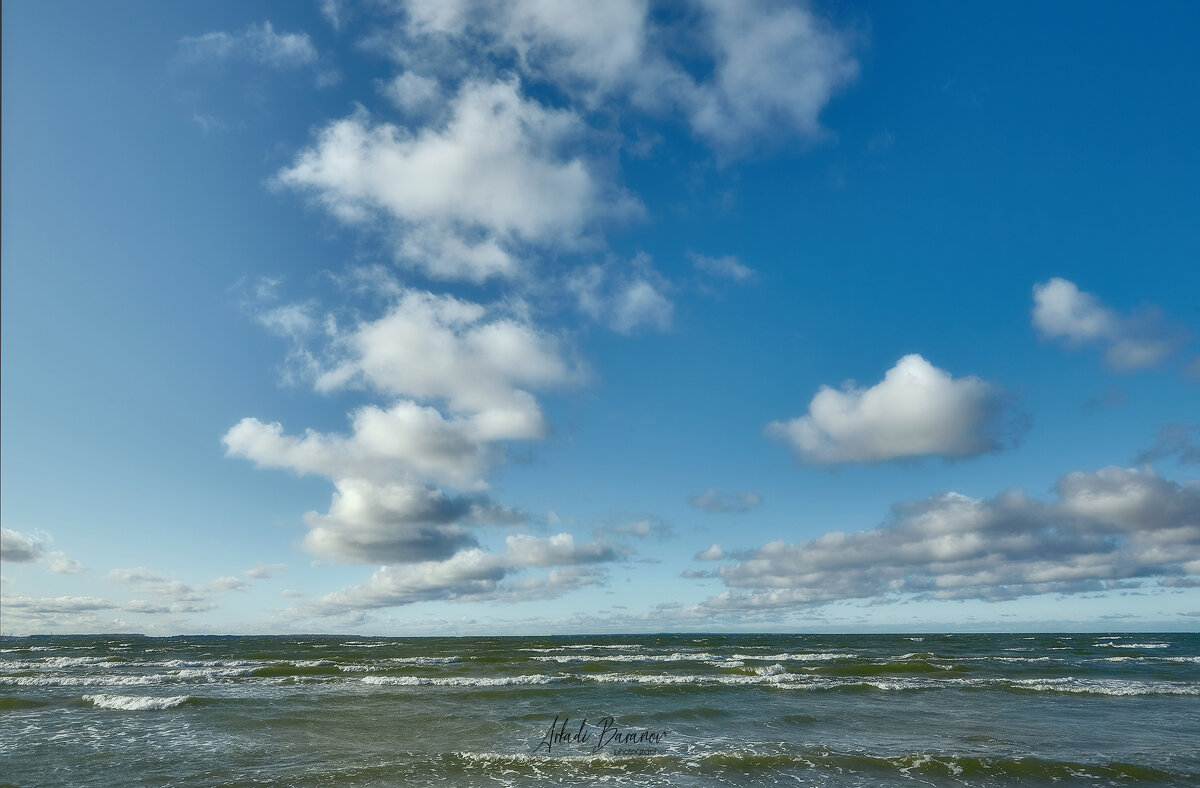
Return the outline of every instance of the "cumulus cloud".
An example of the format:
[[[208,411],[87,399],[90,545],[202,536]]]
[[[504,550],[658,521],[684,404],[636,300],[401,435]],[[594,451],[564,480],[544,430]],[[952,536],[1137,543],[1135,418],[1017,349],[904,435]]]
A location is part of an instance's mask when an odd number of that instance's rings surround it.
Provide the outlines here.
[[[730,255],[717,258],[692,253],[690,256],[696,269],[714,277],[727,279],[740,283],[752,282],[757,276],[757,272],[740,262],[737,257]]]
[[[61,551],[53,551],[48,554],[48,569],[52,572],[58,574],[77,574],[81,572],[85,569],[80,561],[70,558],[66,554]]]
[[[172,614],[177,615],[204,612],[215,609],[216,606],[210,603],[190,603],[182,602],[167,604],[158,604],[142,600],[132,600],[120,606],[123,611],[151,615],[163,615]]]
[[[382,91],[398,108],[412,115],[422,116],[443,105],[445,100],[438,80],[408,71],[394,77],[383,86]]]
[[[823,385],[810,403],[808,414],[785,422],[774,421],[765,428],[765,434],[789,444],[803,463],[832,464],[847,462],[871,463],[933,455],[945,457],[968,457],[1003,448],[1007,402],[1002,388],[973,376],[956,379],[915,353],[901,358],[879,383],[867,389],[857,388],[849,380],[841,391]]]
[[[714,66],[711,81],[698,83],[686,100],[693,130],[723,152],[740,151],[750,139],[776,134],[780,129],[806,137],[820,136],[819,115],[833,95],[857,76],[858,64],[852,55],[853,38],[835,29],[804,5],[764,2],[725,3],[718,0],[701,0],[706,13]]]
[[[223,576],[215,579],[208,584],[213,588],[224,591],[243,591],[251,587],[245,581],[235,576]]]
[[[287,565],[282,563],[273,563],[269,564],[261,563],[251,569],[244,571],[243,575],[248,578],[255,579],[268,579],[279,573],[287,570]]]
[[[101,610],[115,608],[116,604],[101,598],[89,597],[62,596],[50,598],[34,598],[22,596],[4,598],[4,605],[7,610],[31,614],[64,613],[74,613]]]
[[[23,533],[12,529],[4,528],[0,530],[0,561],[19,563],[31,563],[47,558],[46,569],[57,574],[76,574],[84,571],[84,566],[78,561],[69,557],[62,551],[47,551],[45,543],[53,541],[47,533],[40,532],[36,535]]]
[[[224,62],[235,59],[240,59],[271,68],[284,70],[313,65],[318,59],[318,54],[307,33],[276,33],[270,21],[258,24],[251,24],[241,32],[233,33],[219,31],[181,39],[178,44],[180,56],[187,62]]]
[[[262,468],[278,468],[322,475],[335,479],[358,478],[384,483],[389,479],[426,478],[464,488],[480,485],[482,475],[499,452],[488,444],[489,439],[535,438],[541,436],[541,429],[510,430],[502,434],[481,430],[475,418],[446,418],[435,408],[401,400],[386,410],[375,406],[366,406],[352,413],[353,432],[349,435],[329,434],[308,430],[301,436],[287,435],[280,423],[264,423],[253,417],[244,418],[227,432],[223,439],[229,456],[247,458]]]
[[[181,604],[206,602],[209,594],[203,590],[176,580],[172,580],[163,574],[143,567],[114,569],[105,576],[111,582],[132,585],[140,593],[148,593],[168,601]]]
[[[578,269],[567,278],[567,287],[576,297],[580,311],[595,321],[622,335],[632,335],[644,329],[662,331],[668,331],[673,323],[674,305],[667,295],[669,284],[654,268],[649,257],[641,253],[627,267],[593,265]]]
[[[525,248],[577,248],[599,218],[636,212],[636,201],[598,176],[578,143],[587,130],[572,110],[548,108],[522,95],[517,82],[466,82],[452,100],[446,124],[414,130],[387,123],[376,123],[362,110],[319,131],[316,142],[276,176],[278,185],[307,192],[342,222],[359,226],[382,218],[388,231],[397,236],[397,255],[436,278],[482,281],[492,277],[512,277],[520,272],[520,255]]]
[[[767,609],[816,604],[835,600],[910,595],[939,599],[1005,599],[1038,594],[1096,591],[1130,581],[1200,575],[1200,485],[1170,482],[1148,471],[1110,467],[1094,472],[1072,472],[1058,480],[1056,502],[1042,502],[1014,489],[983,501],[951,492],[895,506],[891,521],[875,529],[853,533],[831,532],[805,543],[770,542],[718,571],[718,575],[733,590],[706,601],[708,609]]]
[[[599,582],[602,577],[595,565],[617,560],[621,555],[613,546],[598,542],[576,544],[572,535],[563,533],[546,538],[523,535],[508,536],[503,553],[489,553],[477,548],[463,550],[444,560],[381,567],[366,583],[331,593],[315,601],[312,609],[320,615],[335,615],[363,609],[397,606],[435,599],[462,601],[494,600],[518,601],[555,596],[569,590]],[[505,583],[507,577],[527,569],[555,567],[543,576],[519,578]]]
[[[40,538],[7,528],[0,528],[0,560],[17,563],[33,562],[38,560],[44,555],[44,547]]]
[[[747,152],[751,140],[790,134],[809,139],[822,133],[818,116],[834,95],[857,76],[856,36],[837,29],[806,6],[767,0],[734,4],[700,0],[668,21],[651,13],[645,0],[616,0],[604,3],[555,3],[542,0],[519,0],[499,6],[484,2],[432,3],[411,1],[405,4],[406,24],[390,50],[403,64],[414,65],[413,51],[439,53],[444,70],[494,58],[537,82],[549,82],[590,108],[614,97],[650,114],[675,113],[725,157]],[[685,38],[697,62],[684,63],[674,56],[677,42]]]
[[[505,411],[526,412],[528,394],[519,387],[542,387],[562,385],[574,381],[578,373],[564,358],[556,340],[517,315],[455,298],[414,290],[403,290],[382,319],[360,323],[351,330],[335,337],[335,349],[342,353],[342,359],[318,377],[316,386],[321,392],[360,382],[386,394],[444,400],[452,411],[497,412],[494,421],[506,421]]]
[[[757,493],[746,491],[734,493],[721,493],[711,487],[702,493],[690,496],[687,501],[693,508],[712,513],[743,513],[748,512],[762,503],[762,498]]]
[[[717,544],[715,543],[708,548],[697,553],[695,557],[697,560],[710,561],[721,560],[727,557],[727,553]]]
[[[1157,307],[1147,307],[1128,315],[1122,315],[1105,305],[1096,295],[1079,290],[1073,282],[1060,278],[1052,278],[1046,282],[1034,285],[1032,320],[1034,326],[1044,339],[1057,340],[1071,348],[1091,344],[1104,345],[1106,363],[1115,370],[1127,371],[1156,366],[1178,350],[1186,337],[1181,328],[1168,325]]]
[[[400,483],[376,484],[360,479],[344,479],[339,482],[328,514],[309,512],[304,518],[310,529],[303,544],[308,551],[331,559],[369,563],[406,563],[444,559],[461,550],[478,546],[477,538],[464,525],[521,523],[522,517],[518,512],[494,504],[484,495],[451,496],[440,490],[421,485]]]
[[[653,536],[660,540],[670,539],[673,535],[671,527],[658,519],[652,517],[639,519],[629,522],[622,522],[614,525],[610,525],[596,529],[597,534],[617,536],[630,536],[641,539]]]
[[[547,540],[522,535],[510,536],[504,554],[490,554],[479,547],[478,527],[519,525],[525,521],[521,512],[494,502],[485,492],[489,470],[502,456],[504,441],[539,439],[546,431],[545,419],[531,390],[572,384],[584,374],[578,365],[569,362],[554,338],[536,329],[519,313],[400,287],[392,279],[371,274],[371,289],[389,299],[382,316],[341,327],[332,317],[321,321],[328,347],[305,351],[314,388],[321,392],[358,387],[390,398],[390,406],[366,405],[350,414],[352,428],[348,435],[309,431],[289,436],[280,424],[245,418],[223,436],[228,455],[247,458],[258,465],[326,476],[336,487],[327,513],[309,512],[303,548],[330,561],[386,564],[369,583],[326,599],[318,607],[383,606],[437,598],[535,599],[599,581],[599,570],[571,568],[614,560],[619,551],[600,543],[577,545],[566,533]],[[530,568],[551,570],[542,578],[509,577]],[[150,583],[164,580],[132,573],[130,579]]]
[[[305,350],[317,391],[330,391],[355,385],[397,398],[388,408],[368,404],[351,413],[352,431],[349,436],[308,431],[299,436],[286,435],[282,425],[246,417],[223,436],[228,455],[248,458],[262,467],[286,468],[336,479],[365,479],[381,485],[396,480],[424,479],[461,488],[478,487],[491,464],[500,458],[499,441],[539,439],[547,429],[539,404],[529,389],[570,385],[582,378],[583,369],[567,360],[555,339],[516,315],[453,298],[412,290],[400,290],[382,318],[360,322],[345,330],[333,329],[329,350],[319,359]]]

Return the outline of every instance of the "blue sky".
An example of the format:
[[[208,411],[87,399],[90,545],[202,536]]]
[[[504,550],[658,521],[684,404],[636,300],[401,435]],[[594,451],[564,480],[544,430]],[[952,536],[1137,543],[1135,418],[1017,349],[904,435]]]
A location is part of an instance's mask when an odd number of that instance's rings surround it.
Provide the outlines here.
[[[1200,211],[1194,7],[1180,2],[1141,16],[1124,6],[983,8],[959,4],[645,3],[324,2],[306,4],[10,3],[3,9],[3,632],[350,632],[401,634],[737,630],[1194,629],[1200,613]]]

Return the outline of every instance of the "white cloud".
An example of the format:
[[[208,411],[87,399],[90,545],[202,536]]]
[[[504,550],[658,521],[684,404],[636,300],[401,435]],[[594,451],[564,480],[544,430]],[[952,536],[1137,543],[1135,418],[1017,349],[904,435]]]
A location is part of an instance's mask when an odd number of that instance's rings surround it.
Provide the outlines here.
[[[133,585],[140,592],[152,594],[162,599],[181,604],[207,602],[207,592],[179,581],[170,579],[161,573],[142,567],[126,569],[114,569],[107,574],[106,579],[111,582]]]
[[[444,98],[440,85],[436,79],[426,77],[411,71],[407,71],[393,78],[383,88],[384,95],[402,110],[408,113],[420,115],[444,103]]]
[[[250,587],[245,581],[235,576],[223,576],[217,578],[210,582],[210,586],[216,589],[224,591],[243,591]]]
[[[640,253],[624,271],[615,266],[591,265],[573,272],[566,281],[567,289],[575,295],[580,311],[592,319],[623,335],[631,335],[644,328],[661,331],[668,331],[673,323],[674,305],[664,293],[670,287],[665,279],[654,269],[648,256]]]
[[[5,598],[4,605],[7,610],[36,615],[54,613],[72,613],[110,609],[117,606],[113,603],[102,598],[90,597],[62,596],[50,598],[35,598],[20,596]]]
[[[536,405],[515,423],[520,429],[501,431],[490,427],[486,420],[473,417],[444,417],[437,409],[402,400],[385,410],[371,404],[351,413],[353,432],[348,436],[307,430],[302,436],[287,435],[280,423],[265,423],[251,417],[239,421],[223,438],[228,456],[248,458],[259,467],[287,469],[339,479],[363,478],[380,484],[392,479],[425,479],[462,488],[480,487],[488,468],[501,454],[488,441],[500,439],[537,438],[543,433]]]
[[[790,444],[801,461],[812,464],[832,464],[846,462],[878,462],[933,455],[948,457],[969,457],[1000,448],[1004,398],[1001,388],[973,376],[955,379],[949,373],[934,366],[916,353],[901,358],[879,384],[863,390],[848,382],[841,391],[823,385],[810,403],[808,414],[786,422],[774,421],[765,428],[765,434]]]
[[[601,576],[590,567],[619,559],[619,553],[611,546],[597,542],[576,544],[572,535],[563,533],[546,538],[518,535],[508,537],[504,553],[489,553],[477,548],[463,550],[444,560],[381,567],[366,583],[328,594],[315,602],[313,608],[319,615],[334,615],[371,608],[396,606],[437,599],[518,601],[555,596],[578,587],[599,582]],[[510,576],[528,569],[556,567],[543,576],[522,578],[503,583]]]
[[[735,493],[722,493],[710,487],[705,492],[688,497],[688,503],[693,507],[711,513],[742,513],[747,512],[761,504],[762,500],[761,496],[753,492],[746,491]]]
[[[39,538],[12,529],[2,528],[0,532],[0,560],[18,563],[33,562],[39,560],[44,553],[44,546]]]
[[[305,303],[283,305],[262,311],[255,316],[258,322],[274,335],[286,338],[299,339],[311,334],[317,329],[317,321],[314,313],[314,305]]]
[[[111,570],[105,578],[112,582],[132,584],[157,583],[164,583],[169,581],[164,574],[142,567],[137,568]]]
[[[819,114],[834,95],[856,77],[859,66],[853,55],[855,37],[835,28],[806,6],[769,0],[728,3],[704,0],[690,4],[667,25],[655,18],[644,0],[615,0],[603,3],[568,3],[543,0],[518,0],[500,5],[482,2],[407,3],[407,25],[390,49],[401,63],[413,65],[413,52],[438,52],[447,72],[497,57],[534,81],[550,83],[591,108],[608,98],[622,98],[643,112],[681,114],[694,132],[726,156],[744,153],[754,139],[792,135],[809,138],[822,135]],[[672,57],[682,39],[698,62],[684,63]]]
[[[602,3],[564,3],[551,0],[519,0],[508,5],[507,14],[501,13],[496,23],[501,41],[515,50],[523,67],[540,79],[559,83],[582,94],[594,103],[601,95],[627,85],[653,66],[645,60],[647,3],[642,0],[612,0]]]
[[[1185,333],[1179,328],[1167,325],[1157,308],[1147,307],[1136,313],[1121,315],[1103,303],[1093,294],[1081,291],[1073,282],[1060,278],[1053,278],[1044,283],[1035,284],[1033,289],[1034,305],[1031,321],[1043,338],[1060,340],[1070,348],[1092,343],[1104,344],[1106,363],[1115,370],[1127,371],[1156,366],[1177,351],[1185,338]]]
[[[328,513],[309,512],[304,518],[310,530],[302,545],[309,551],[329,560],[382,564],[440,562],[478,546],[474,526],[520,524],[523,516],[480,493],[454,494],[436,488],[444,484],[460,490],[482,490],[491,466],[502,459],[504,441],[540,439],[547,429],[539,404],[529,389],[566,385],[581,379],[581,369],[566,360],[555,339],[540,332],[516,313],[400,287],[386,277],[377,289],[391,299],[383,315],[342,329],[326,318],[329,348],[305,356],[312,361],[314,386],[323,392],[356,385],[395,398],[390,406],[365,405],[351,413],[352,431],[346,435],[308,431],[288,436],[281,425],[247,417],[230,429],[223,438],[229,456],[245,457],[261,467],[282,468],[329,477],[336,489]]]
[[[744,560],[719,568],[718,575],[731,588],[750,589],[750,593],[727,592],[704,603],[710,609],[763,609],[817,604],[833,600],[915,595],[939,599],[1003,599],[1047,593],[1067,593],[1098,590],[1128,581],[1200,574],[1200,486],[1176,484],[1147,471],[1109,467],[1096,472],[1072,472],[1057,484],[1058,501],[1046,504],[1013,490],[985,501],[950,492],[895,507],[892,521],[875,529],[849,534],[834,531],[802,544],[771,542],[750,553]]]
[[[320,7],[321,13],[335,30],[340,30],[343,23],[343,7],[342,0],[321,0]]]
[[[4,528],[0,530],[0,561],[19,563],[31,563],[47,558],[47,570],[57,574],[76,574],[85,570],[80,562],[69,557],[63,551],[47,551],[45,543],[54,541],[46,532],[39,532],[38,535],[26,534],[12,529]]]
[[[351,414],[353,432],[348,437],[308,431],[302,436],[286,436],[281,425],[246,417],[223,437],[229,455],[247,457],[263,467],[291,468],[299,472],[321,474],[335,480],[365,479],[380,483],[418,478],[465,488],[481,486],[489,466],[501,457],[498,441],[539,439],[547,429],[539,404],[528,389],[570,385],[583,377],[580,367],[567,361],[556,340],[516,315],[450,297],[400,289],[382,318],[360,322],[348,329],[333,329],[330,347],[319,361],[307,350],[300,355],[313,365],[316,389],[329,391],[349,386],[364,386],[392,397],[410,397],[444,406],[451,415],[409,399],[399,399],[386,408],[368,404]]]
[[[708,548],[696,554],[695,558],[698,560],[709,561],[721,560],[727,557],[727,553],[717,544],[715,543]]]
[[[547,387],[573,383],[578,373],[562,357],[557,341],[517,316],[452,297],[405,289],[381,319],[362,323],[335,338],[335,346],[343,355],[316,380],[318,390],[327,391],[360,381],[385,394],[444,400],[453,412],[496,413],[488,419],[499,431],[506,432],[497,422],[507,421],[510,412],[517,421],[525,421],[531,406],[529,395],[519,387]]]
[[[693,263],[697,269],[715,277],[728,279],[740,283],[752,282],[758,275],[754,270],[743,264],[737,257],[730,255],[717,258],[696,254],[690,254]]]
[[[317,51],[306,33],[276,33],[270,21],[257,24],[252,24],[239,33],[212,32],[199,36],[182,38],[179,42],[180,57],[189,62],[221,62],[233,59],[242,59],[268,67],[282,70],[293,69],[314,64],[318,59]]]
[[[304,518],[310,529],[303,544],[307,551],[327,558],[377,564],[407,563],[446,559],[458,551],[478,546],[476,538],[464,525],[493,524],[515,524],[521,521],[519,513],[494,505],[485,496],[450,496],[442,491],[420,485],[395,482],[378,484],[359,479],[342,479],[338,483],[328,514],[309,512]]]
[[[833,95],[857,76],[858,64],[851,54],[851,39],[814,14],[808,7],[774,2],[751,2],[729,3],[718,0],[702,0],[714,57],[712,81],[698,84],[688,100],[691,125],[696,133],[726,153],[741,150],[752,139],[787,131],[807,138],[822,134],[818,116]]]
[[[385,123],[373,123],[364,110],[328,126],[319,133],[316,143],[276,176],[279,185],[311,192],[324,207],[345,223],[360,225],[381,217],[399,238],[397,254],[436,278],[482,281],[491,277],[511,277],[519,273],[518,254],[527,247],[576,248],[600,216],[627,215],[637,207],[630,197],[599,180],[581,152],[580,143],[586,130],[574,112],[549,108],[522,96],[516,82],[467,82],[451,101],[449,120],[440,128],[408,129]]]
[[[261,563],[251,569],[244,571],[243,575],[248,578],[255,579],[268,579],[279,573],[287,570],[287,565],[282,563],[273,563],[269,564]]]
[[[669,525],[656,518],[650,517],[603,527],[596,528],[596,534],[618,536],[631,536],[639,539],[643,539],[653,535],[661,541],[671,538],[673,534]]]
[[[215,605],[207,603],[198,603],[180,602],[168,604],[157,604],[142,600],[132,600],[119,606],[123,611],[148,615],[178,615],[204,612],[215,609]]]
[[[58,574],[76,574],[84,571],[83,565],[77,560],[69,558],[66,554],[61,551],[53,551],[48,554],[48,569],[52,572]]]

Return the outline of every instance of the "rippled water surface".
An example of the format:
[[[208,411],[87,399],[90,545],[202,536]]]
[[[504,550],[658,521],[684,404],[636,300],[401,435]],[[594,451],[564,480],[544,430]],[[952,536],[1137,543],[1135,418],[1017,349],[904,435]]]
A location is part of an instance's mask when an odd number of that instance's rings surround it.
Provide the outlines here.
[[[61,637],[0,640],[0,784],[19,786],[170,786],[677,785],[796,785],[829,786],[920,785],[1200,785],[1200,637],[1194,634],[928,635],[684,635],[529,638],[375,638],[344,636],[228,637]]]

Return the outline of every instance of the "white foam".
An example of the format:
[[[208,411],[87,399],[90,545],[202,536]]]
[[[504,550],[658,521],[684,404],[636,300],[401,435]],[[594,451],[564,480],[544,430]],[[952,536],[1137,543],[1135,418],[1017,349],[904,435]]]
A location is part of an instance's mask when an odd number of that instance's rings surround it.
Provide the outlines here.
[[[706,652],[676,652],[669,654],[630,654],[558,655],[536,656],[529,658],[533,660],[562,663],[601,662],[717,662],[725,658]]]
[[[170,672],[180,680],[200,680],[211,681],[223,678],[246,676],[253,674],[256,668],[187,668]]]
[[[98,676],[42,676],[0,677],[0,685],[15,686],[142,686],[162,683],[164,676],[160,675],[138,676],[122,676],[100,675]]]
[[[220,659],[214,660],[186,660],[174,659],[158,662],[135,663],[141,665],[172,668],[203,668],[226,667],[259,667],[270,664],[271,660],[254,660],[240,659],[224,660]]]
[[[133,711],[156,710],[168,709],[178,706],[192,698],[190,695],[184,695],[165,697],[128,696],[105,694],[85,695],[82,699],[91,703],[98,708]]]
[[[812,680],[808,677],[790,673],[763,675],[737,675],[651,674],[607,673],[582,675],[577,678],[600,683],[646,684],[671,686],[686,685],[700,686],[709,685],[752,685],[761,684],[772,685],[797,682],[807,682]]]
[[[1006,679],[995,683],[1037,691],[1043,691],[1116,696],[1166,695],[1200,695],[1200,686],[1189,682],[1105,680],[1088,680],[1071,677],[1058,678],[1026,679]]]
[[[389,663],[400,664],[430,665],[449,664],[457,663],[462,660],[459,656],[440,657],[422,656],[416,656],[412,657],[397,657],[383,660]]]
[[[847,653],[782,653],[770,655],[752,655],[736,653],[730,657],[736,660],[753,660],[777,662],[782,661],[828,661],[855,658],[859,655]]]
[[[539,685],[562,681],[564,677],[554,677],[540,674],[506,677],[435,677],[395,676],[367,676],[362,679],[363,683],[377,685],[414,686],[448,686],[471,687]]]
[[[753,669],[755,674],[762,676],[782,675],[788,672],[782,664],[778,664],[756,667]]]
[[[115,662],[118,660],[112,660],[108,657],[48,657],[44,658],[37,663],[40,667],[61,668],[65,668],[89,665],[110,662]]]

